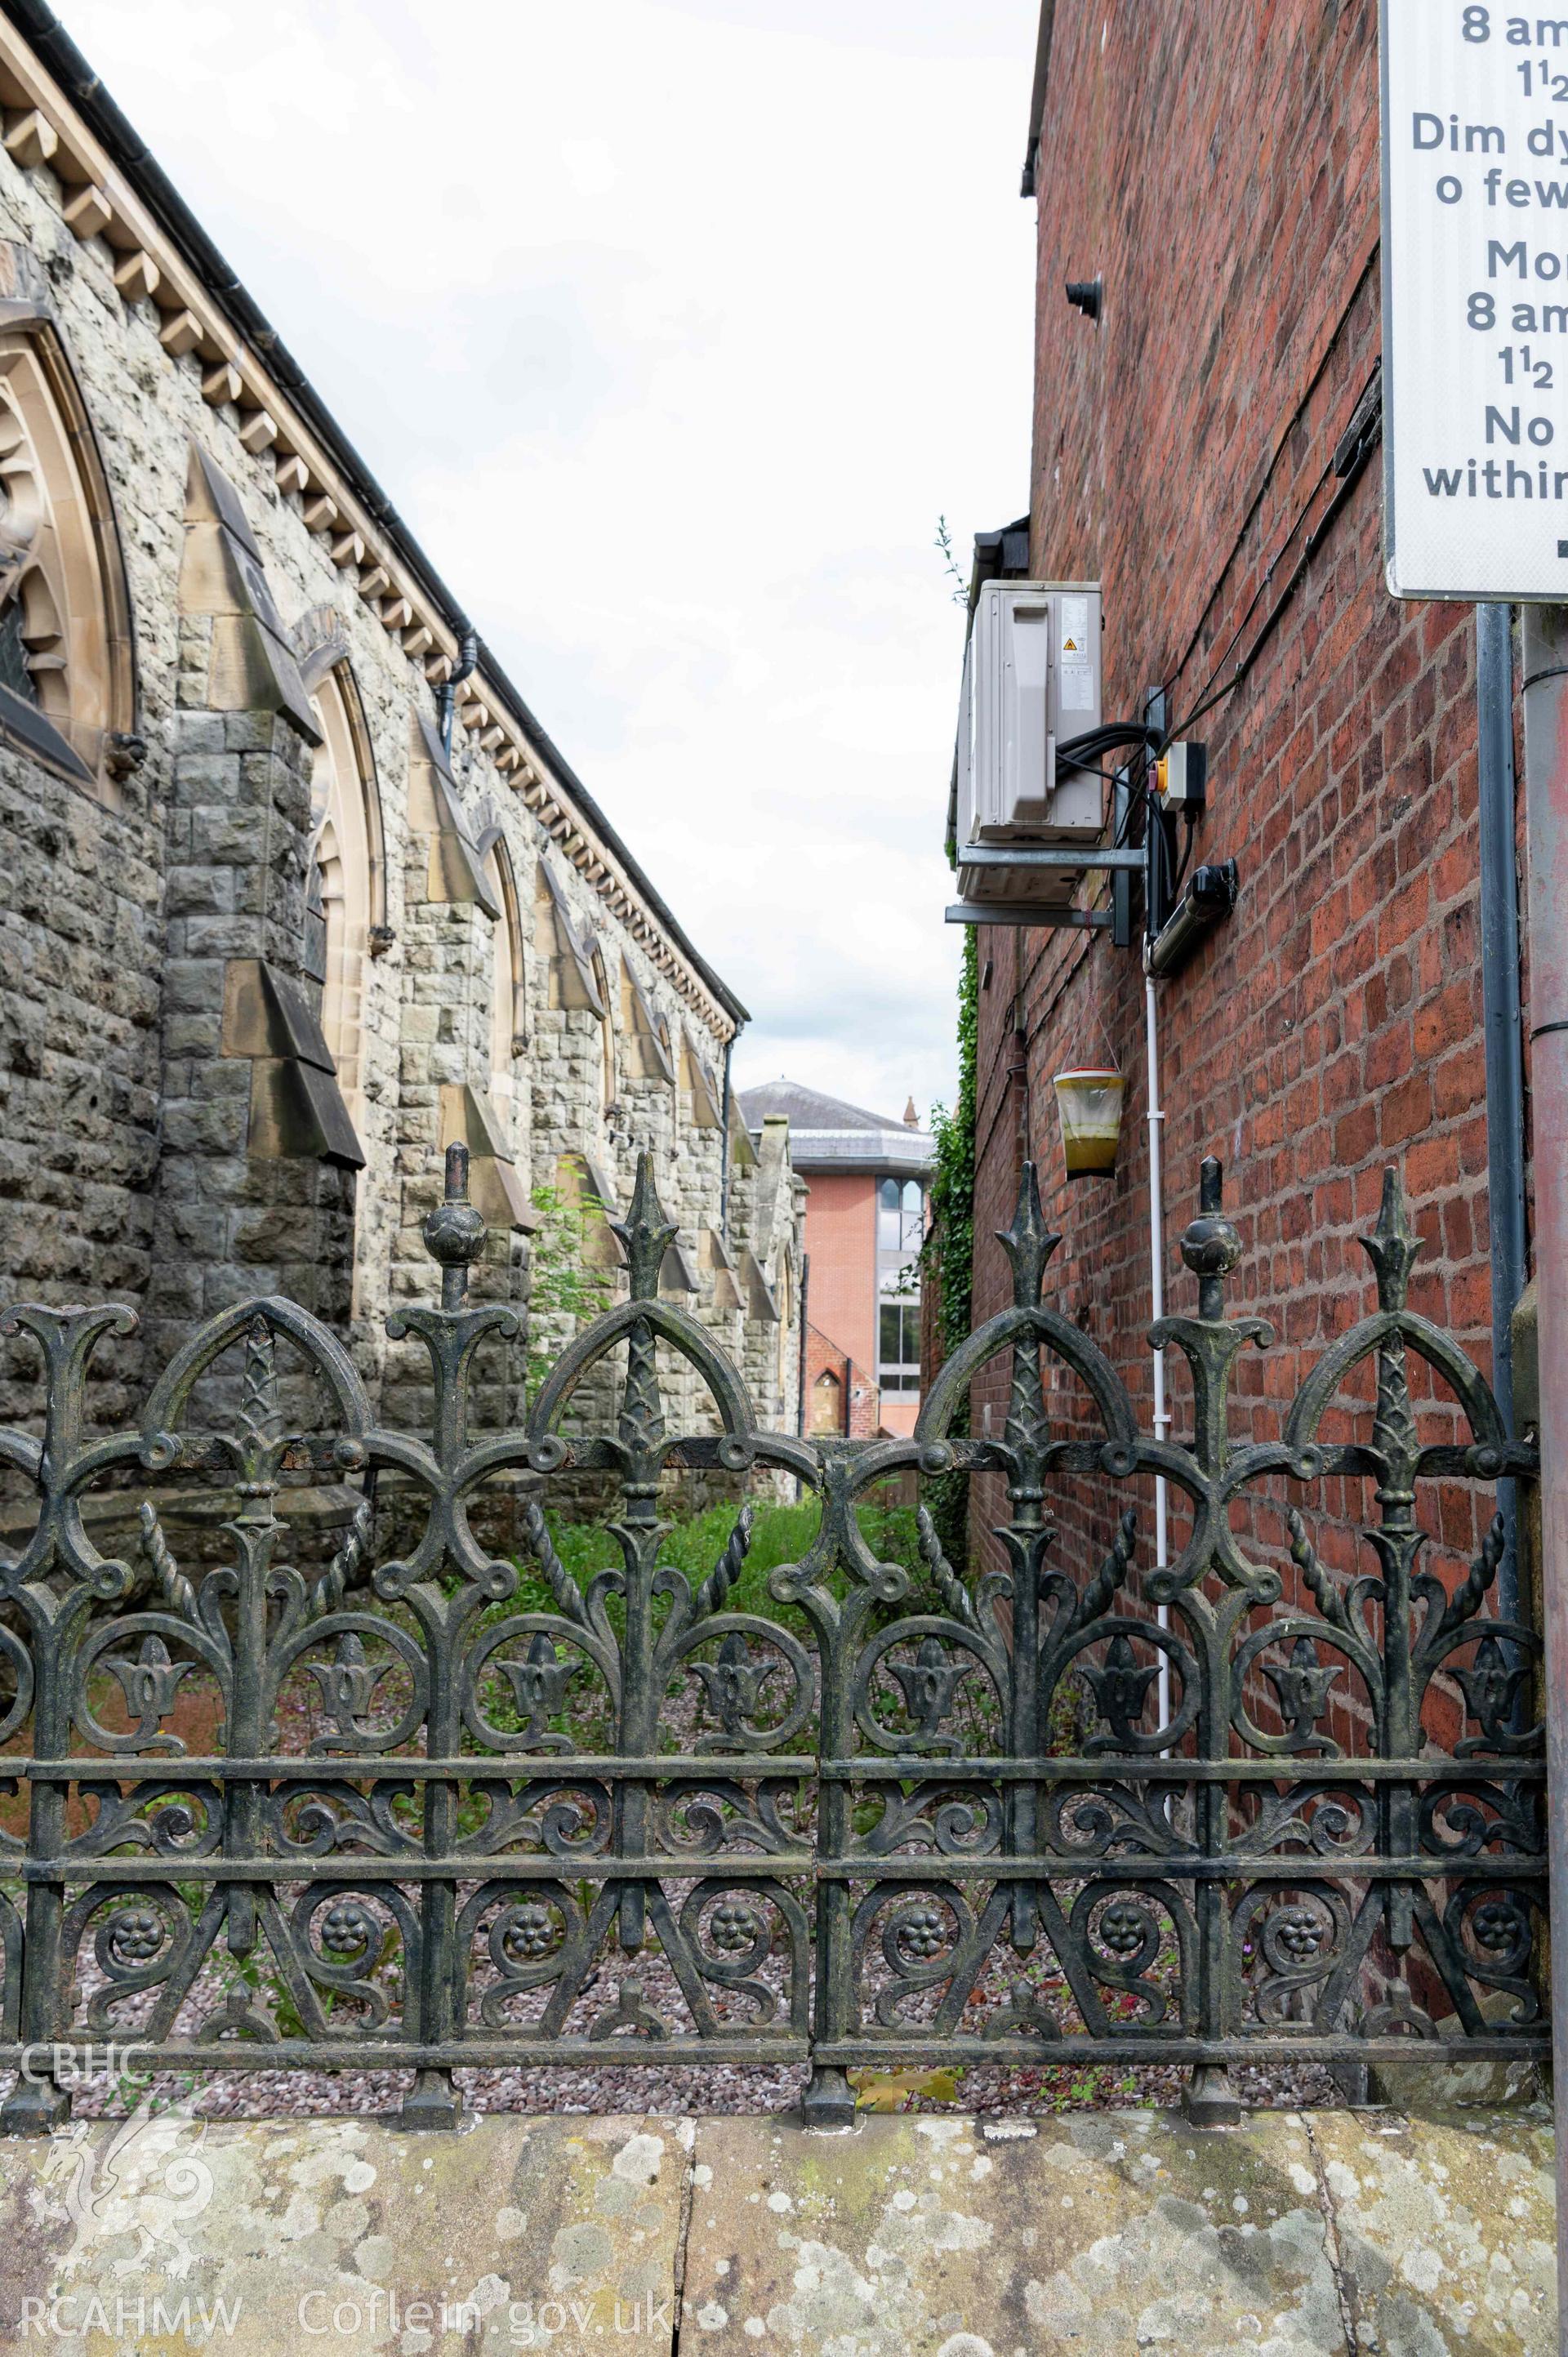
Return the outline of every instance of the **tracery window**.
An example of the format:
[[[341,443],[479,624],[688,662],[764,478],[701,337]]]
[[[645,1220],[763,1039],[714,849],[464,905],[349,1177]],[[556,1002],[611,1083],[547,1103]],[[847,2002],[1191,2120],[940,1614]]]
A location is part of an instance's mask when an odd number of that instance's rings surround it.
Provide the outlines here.
[[[115,781],[129,765],[134,695],[128,598],[108,488],[81,393],[52,324],[42,320],[0,333],[0,731],[27,751],[112,798]]]

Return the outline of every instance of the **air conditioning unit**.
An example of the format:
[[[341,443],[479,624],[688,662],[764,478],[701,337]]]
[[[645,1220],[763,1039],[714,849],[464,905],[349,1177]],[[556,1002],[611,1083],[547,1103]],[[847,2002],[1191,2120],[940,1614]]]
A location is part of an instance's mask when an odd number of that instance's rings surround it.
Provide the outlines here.
[[[960,888],[964,899],[1062,904],[1071,899],[1082,872],[1069,865],[1007,865],[1005,850],[1093,848],[1104,835],[1107,782],[1095,769],[1058,769],[1058,746],[1098,726],[1101,718],[1101,599],[1098,584],[987,581],[980,591],[965,661],[958,747],[957,843]],[[984,862],[965,862],[971,847],[986,851]]]

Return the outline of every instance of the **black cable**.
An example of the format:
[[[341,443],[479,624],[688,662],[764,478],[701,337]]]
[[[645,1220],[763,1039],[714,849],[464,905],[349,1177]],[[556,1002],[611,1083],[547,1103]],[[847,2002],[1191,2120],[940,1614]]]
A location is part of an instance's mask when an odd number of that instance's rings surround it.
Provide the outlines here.
[[[1055,777],[1059,784],[1065,771],[1086,770],[1115,782],[1115,774],[1101,768],[1095,757],[1131,745],[1146,753],[1152,746],[1157,749],[1164,740],[1160,732],[1141,722],[1106,722],[1072,738],[1061,740],[1056,748]]]
[[[1309,535],[1301,556],[1248,650],[1230,679],[1172,726],[1188,732],[1199,717],[1238,687],[1250,672],[1370,459],[1380,433],[1380,415],[1369,420],[1340,479],[1338,487]],[[1307,500],[1275,554],[1211,679],[1211,683],[1228,659],[1262,594],[1334,467],[1332,458],[1323,468]]]
[[[1140,722],[1112,722],[1101,724],[1074,737],[1062,740],[1057,748],[1058,761],[1080,755],[1089,757],[1123,746],[1133,745],[1141,748],[1158,747],[1164,740],[1160,731]]]
[[[1171,888],[1173,903],[1179,899],[1182,887],[1187,876],[1196,835],[1196,823],[1192,816],[1184,813],[1187,822],[1184,833],[1180,856]]]
[[[1187,734],[1200,717],[1239,687],[1246,679],[1299,586],[1336,518],[1346,504],[1369,458],[1375,437],[1368,437],[1307,541],[1301,556],[1230,679],[1172,726]],[[1287,539],[1274,561],[1275,565],[1291,543]],[[1316,488],[1320,489],[1329,471],[1326,468]]]
[[[1184,732],[1230,690],[1229,685],[1210,696],[1208,692],[1218,681],[1289,549],[1306,519],[1332,468],[1332,457],[1326,463],[1261,578],[1226,647],[1199,694],[1199,703],[1179,724]],[[1167,697],[1174,686],[1174,678],[1164,688]]]

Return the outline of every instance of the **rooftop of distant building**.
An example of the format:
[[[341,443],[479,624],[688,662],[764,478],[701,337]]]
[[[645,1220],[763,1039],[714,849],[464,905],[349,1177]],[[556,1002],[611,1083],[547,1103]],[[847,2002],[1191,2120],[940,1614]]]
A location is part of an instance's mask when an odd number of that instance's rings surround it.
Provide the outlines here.
[[[790,1151],[793,1167],[803,1174],[838,1172],[883,1172],[924,1177],[934,1168],[935,1140],[919,1124],[918,1114],[911,1098],[901,1120],[868,1110],[783,1078],[739,1092],[738,1101],[748,1128],[756,1134],[768,1117],[787,1116],[790,1126]]]

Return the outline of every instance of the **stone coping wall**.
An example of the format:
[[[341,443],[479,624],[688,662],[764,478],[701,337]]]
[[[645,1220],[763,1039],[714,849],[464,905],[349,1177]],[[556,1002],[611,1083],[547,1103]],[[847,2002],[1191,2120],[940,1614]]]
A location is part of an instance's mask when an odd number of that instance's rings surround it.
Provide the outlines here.
[[[319,2346],[347,2357],[549,2349],[558,2357],[707,2351],[723,2357],[1126,2357],[1139,2350],[1288,2357],[1551,2357],[1557,2349],[1551,2128],[1543,2112],[1258,2114],[1242,2129],[1196,2131],[1172,2114],[1130,2112],[978,2121],[956,2115],[870,2118],[835,2136],[769,2118],[489,2116],[458,2135],[403,2134],[374,2119],[210,2125],[179,2112],[81,2126],[40,2143],[0,2145],[0,2328],[9,2347],[48,2346],[105,2357],[209,2346],[252,2357]]]

